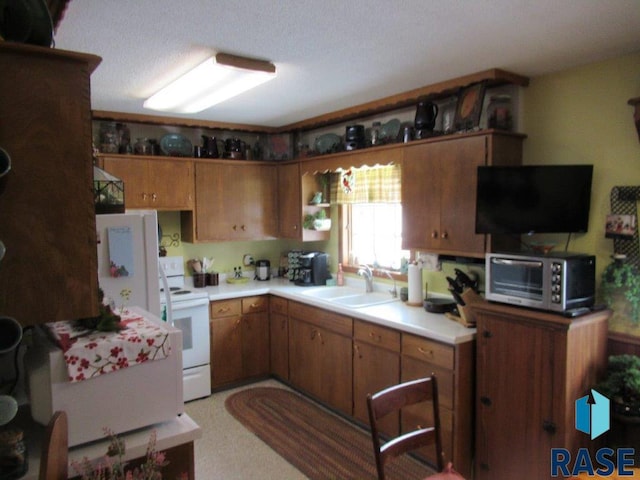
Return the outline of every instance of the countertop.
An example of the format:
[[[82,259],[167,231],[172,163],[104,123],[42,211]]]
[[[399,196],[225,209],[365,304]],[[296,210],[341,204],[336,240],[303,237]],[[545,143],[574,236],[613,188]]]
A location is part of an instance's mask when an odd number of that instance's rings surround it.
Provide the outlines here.
[[[222,300],[249,296],[270,294],[333,311],[354,318],[363,320],[453,345],[470,341],[475,338],[476,329],[465,327],[441,314],[428,313],[422,306],[409,306],[399,300],[391,303],[387,303],[361,308],[354,308],[338,305],[325,300],[304,295],[305,288],[323,288],[298,286],[286,279],[276,277],[266,281],[251,280],[243,284],[228,284],[221,278],[219,285],[196,289],[208,292],[210,301]],[[348,278],[345,283],[350,287],[361,288],[365,292],[364,282]],[[392,287],[390,283],[374,283],[374,290],[384,292]],[[186,282],[192,281],[192,277],[187,277]]]

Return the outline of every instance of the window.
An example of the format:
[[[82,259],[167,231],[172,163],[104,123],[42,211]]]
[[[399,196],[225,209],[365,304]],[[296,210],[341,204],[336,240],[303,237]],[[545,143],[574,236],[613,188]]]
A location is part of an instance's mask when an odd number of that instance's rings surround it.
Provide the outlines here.
[[[402,249],[402,207],[400,203],[372,203],[368,204],[354,204],[347,207],[348,224],[346,229],[341,229],[349,238],[345,239],[348,246],[348,263],[352,265],[365,264],[396,270],[400,270],[403,258],[409,259],[410,252]]]
[[[402,209],[400,191],[400,167],[396,165],[386,166],[365,167],[336,173],[332,182],[332,201],[343,205],[341,234],[342,256],[342,264],[355,266],[361,264],[366,264],[388,269],[400,270],[403,265],[402,259],[410,258],[410,252],[402,249]]]

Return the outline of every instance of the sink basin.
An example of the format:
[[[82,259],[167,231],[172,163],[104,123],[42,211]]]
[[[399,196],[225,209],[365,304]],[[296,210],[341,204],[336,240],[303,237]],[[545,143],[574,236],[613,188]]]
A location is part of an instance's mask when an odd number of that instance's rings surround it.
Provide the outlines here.
[[[372,293],[367,293],[348,296],[338,297],[331,299],[330,302],[344,306],[354,308],[359,308],[393,302],[398,299],[393,297],[388,293],[376,292],[370,292]]]
[[[352,308],[361,308],[395,301],[398,299],[393,297],[387,292],[379,292],[363,293],[362,289],[358,289],[350,287],[321,287],[308,289],[303,292],[304,295],[331,303]]]

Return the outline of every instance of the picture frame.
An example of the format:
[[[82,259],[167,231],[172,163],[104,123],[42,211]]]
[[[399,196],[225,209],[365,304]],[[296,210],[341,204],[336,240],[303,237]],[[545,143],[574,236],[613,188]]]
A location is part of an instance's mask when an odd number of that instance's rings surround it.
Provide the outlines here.
[[[606,216],[605,236],[606,238],[627,239],[633,239],[637,228],[635,215],[610,214]]]
[[[483,104],[486,86],[485,82],[481,82],[472,85],[461,90],[458,96],[458,100],[456,108],[454,124],[457,131],[472,130],[478,127]]]

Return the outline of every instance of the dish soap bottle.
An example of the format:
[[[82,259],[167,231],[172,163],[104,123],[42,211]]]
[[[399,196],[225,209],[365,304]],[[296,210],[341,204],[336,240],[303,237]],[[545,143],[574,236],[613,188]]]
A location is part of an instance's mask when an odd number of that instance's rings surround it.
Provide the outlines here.
[[[344,275],[341,262],[338,266],[337,279],[337,285],[340,286],[344,286]]]

